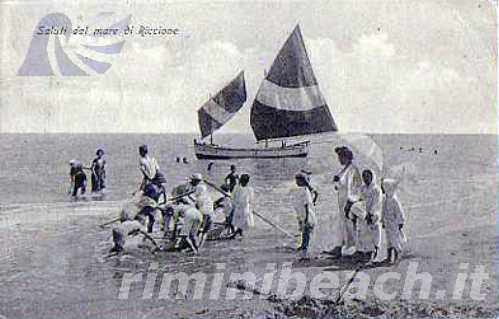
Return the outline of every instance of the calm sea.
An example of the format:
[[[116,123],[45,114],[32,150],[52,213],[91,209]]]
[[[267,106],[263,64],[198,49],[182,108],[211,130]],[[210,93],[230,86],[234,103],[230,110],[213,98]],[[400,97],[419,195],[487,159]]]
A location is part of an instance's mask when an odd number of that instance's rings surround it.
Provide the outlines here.
[[[263,189],[271,189],[285,181],[292,181],[293,173],[302,168],[310,169],[318,177],[318,181],[327,180],[325,173],[332,174],[339,168],[332,149],[339,143],[334,137],[328,137],[313,141],[311,152],[307,159],[249,160],[235,160],[215,161],[211,171],[207,172],[208,160],[197,161],[194,156],[192,142],[194,135],[184,134],[141,135],[131,134],[89,135],[83,134],[1,134],[0,139],[0,204],[68,202],[69,172],[68,160],[78,159],[89,165],[94,157],[96,148],[102,148],[106,151],[108,195],[105,200],[118,200],[126,198],[135,190],[140,182],[141,176],[138,170],[138,158],[137,149],[140,144],[148,144],[152,155],[155,156],[167,178],[169,187],[182,182],[193,173],[200,172],[220,183],[232,163],[236,164],[241,172],[247,172],[253,176],[254,187]],[[457,180],[478,174],[494,174],[495,168],[497,143],[495,135],[373,135],[374,139],[382,149],[384,154],[384,164],[387,168],[406,163],[411,163],[412,173],[417,173],[421,178],[436,171],[447,174],[449,179]],[[215,142],[222,145],[239,146],[252,146],[252,136],[246,135],[226,134],[215,136]],[[176,157],[188,158],[189,164],[177,163]],[[415,152],[406,151],[414,146]],[[438,155],[433,154],[433,150],[438,150]],[[418,153],[421,146],[423,153]]]

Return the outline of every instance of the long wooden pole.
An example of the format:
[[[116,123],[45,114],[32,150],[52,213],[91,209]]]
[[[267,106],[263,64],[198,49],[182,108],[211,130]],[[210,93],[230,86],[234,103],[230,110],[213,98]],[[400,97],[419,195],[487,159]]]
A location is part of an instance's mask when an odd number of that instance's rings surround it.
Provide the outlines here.
[[[253,214],[260,218],[263,221],[278,230],[285,234],[287,236],[295,240],[295,236],[294,236],[285,230],[268,219],[264,217],[255,211],[253,211]],[[223,190],[213,183],[209,181],[205,180],[204,181],[205,183],[221,193],[225,196],[230,197],[231,197],[231,195]]]
[[[190,191],[180,195],[170,198],[169,197],[167,201],[174,201],[189,195],[193,194],[196,191],[192,190],[194,191]]]
[[[103,228],[108,225],[112,224],[120,220],[119,216],[118,218],[116,218],[103,224],[99,225],[99,227]]]
[[[294,236],[279,226],[275,224],[255,211],[253,211],[254,216],[255,215],[268,224],[277,229],[286,235],[290,238],[294,240],[295,240],[295,236]]]

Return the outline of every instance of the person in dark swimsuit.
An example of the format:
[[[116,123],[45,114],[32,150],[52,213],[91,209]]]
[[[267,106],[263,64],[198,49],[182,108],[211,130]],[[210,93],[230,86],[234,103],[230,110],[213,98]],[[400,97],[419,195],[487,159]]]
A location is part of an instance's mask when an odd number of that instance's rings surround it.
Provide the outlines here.
[[[81,162],[74,160],[70,162],[70,174],[72,190],[71,193],[74,198],[78,195],[78,191],[82,195],[85,193],[86,189],[87,179],[86,175],[83,170],[83,166]]]
[[[98,149],[96,152],[97,157],[93,160],[91,168],[92,173],[91,176],[92,188],[92,192],[97,192],[102,191],[105,187],[105,166],[106,162],[104,158],[103,159],[104,153],[103,149]]]
[[[230,192],[232,193],[239,180],[239,176],[237,175],[236,170],[237,170],[235,165],[231,165],[230,168],[231,172],[225,177],[225,183],[229,185]]]

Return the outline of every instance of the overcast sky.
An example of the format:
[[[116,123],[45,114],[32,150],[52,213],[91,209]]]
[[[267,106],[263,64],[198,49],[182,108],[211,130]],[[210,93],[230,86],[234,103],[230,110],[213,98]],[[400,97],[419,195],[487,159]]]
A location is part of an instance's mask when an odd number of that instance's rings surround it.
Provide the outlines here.
[[[245,70],[249,102],[220,132],[251,132],[249,124],[249,109],[265,71],[269,68],[279,49],[296,24],[300,24],[313,67],[323,94],[341,131],[388,133],[496,133],[497,50],[496,7],[489,1],[462,0],[408,1],[385,0],[347,1],[244,1],[218,2],[116,1],[116,5],[108,1],[0,1],[1,55],[0,64],[0,132],[198,132],[196,111],[203,103],[241,70]],[[52,12],[62,12],[71,19],[73,26],[90,24],[91,28],[102,21],[95,18],[100,12],[115,12],[107,19],[110,25],[131,13],[133,25],[165,26],[179,28],[179,36],[128,36],[121,54],[113,56],[92,56],[113,63],[106,74],[81,77],[19,77],[15,75],[23,62],[35,27],[42,17]],[[63,41],[65,51],[77,50],[89,38],[74,36],[67,43]],[[53,56],[53,48],[48,46],[48,54]]]

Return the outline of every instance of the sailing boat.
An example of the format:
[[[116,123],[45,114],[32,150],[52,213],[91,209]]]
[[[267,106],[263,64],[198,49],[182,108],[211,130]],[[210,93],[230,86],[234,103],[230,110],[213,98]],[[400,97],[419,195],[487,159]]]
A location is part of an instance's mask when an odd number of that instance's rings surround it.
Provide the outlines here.
[[[252,105],[250,116],[250,123],[257,142],[263,141],[283,139],[282,147],[238,148],[232,148],[194,141],[195,153],[198,159],[264,158],[307,157],[309,150],[309,141],[304,141],[289,145],[284,144],[284,138],[297,137],[326,132],[337,132],[337,127],[328,106],[319,89],[303,40],[299,25],[297,25],[282,47],[261,84]],[[240,74],[198,110],[198,116],[202,137],[212,136],[213,132],[221,127],[235,115],[242,107],[246,99],[246,91],[243,71]]]

